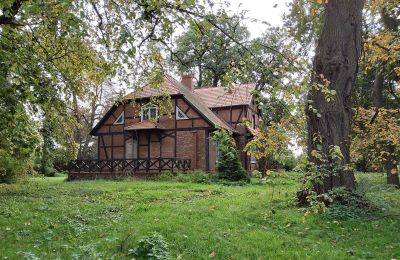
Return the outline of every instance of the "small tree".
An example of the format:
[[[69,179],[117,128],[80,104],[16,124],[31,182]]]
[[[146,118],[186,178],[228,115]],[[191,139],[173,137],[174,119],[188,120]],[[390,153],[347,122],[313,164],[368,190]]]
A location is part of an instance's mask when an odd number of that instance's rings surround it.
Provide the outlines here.
[[[253,139],[250,142],[249,141],[244,149],[244,151],[256,158],[258,161],[262,160],[267,161],[271,158],[276,160],[279,156],[285,152],[288,144],[288,140],[283,128],[278,124],[272,124],[264,131],[258,129]],[[263,170],[260,168],[263,178],[267,169],[267,164],[265,162]]]
[[[217,170],[219,173],[218,178],[225,179],[233,181],[245,180],[248,179],[248,176],[240,161],[239,153],[234,139],[231,132],[221,129],[219,129],[212,134],[211,139],[213,141],[216,143],[218,152],[217,165]]]

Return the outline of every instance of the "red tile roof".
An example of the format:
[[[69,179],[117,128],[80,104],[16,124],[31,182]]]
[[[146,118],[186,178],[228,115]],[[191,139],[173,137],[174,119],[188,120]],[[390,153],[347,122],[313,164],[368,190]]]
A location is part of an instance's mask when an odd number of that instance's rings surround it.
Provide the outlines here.
[[[171,76],[166,75],[162,84],[158,88],[154,88],[148,85],[147,85],[139,90],[132,93],[124,97],[125,100],[143,98],[154,96],[161,96],[167,94],[171,95],[178,94],[183,95],[187,102],[191,104],[195,108],[215,127],[223,128],[229,130],[233,132],[238,132],[228,124],[213,113],[198,95],[190,90],[185,86]]]
[[[174,95],[180,94],[184,96],[189,103],[195,108],[211,123],[216,127],[220,127],[235,132],[237,131],[227,123],[221,119],[210,110],[210,108],[240,105],[246,105],[251,103],[251,91],[255,89],[255,84],[244,84],[236,86],[231,89],[230,90],[222,87],[203,88],[192,91],[171,76],[167,75],[164,80],[158,88],[155,88],[147,85],[139,90],[126,95],[124,98],[126,100],[142,98],[148,98],[153,96]]]
[[[219,87],[211,87],[196,89],[194,91],[195,94],[198,95],[209,108],[220,107],[232,106],[239,105],[246,105],[251,104],[252,98],[252,92],[255,88],[255,84],[241,84],[231,88]]]
[[[172,77],[168,75],[166,76],[165,76],[164,80],[159,87],[153,87],[149,85],[143,86],[145,87],[140,87],[140,89],[129,94],[124,97],[124,99],[131,99],[146,98],[154,96],[173,95],[177,94],[181,94],[179,89],[176,85],[176,80]]]

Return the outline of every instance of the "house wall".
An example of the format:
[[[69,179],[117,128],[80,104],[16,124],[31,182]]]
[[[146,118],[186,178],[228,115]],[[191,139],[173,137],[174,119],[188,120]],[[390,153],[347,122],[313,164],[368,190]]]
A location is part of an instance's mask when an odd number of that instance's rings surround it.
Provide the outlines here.
[[[148,103],[148,100],[142,100],[134,105],[130,104],[121,104],[117,107],[112,108],[112,112],[95,134],[99,135],[98,142],[98,159],[125,159],[126,149],[125,143],[130,139],[137,141],[137,152],[138,158],[156,158],[160,157],[167,158],[175,157],[183,159],[191,159],[193,168],[200,169],[205,171],[209,170],[209,160],[207,151],[208,133],[211,128],[210,124],[193,108],[180,96],[171,98],[172,106],[162,105],[164,107],[170,107],[157,121],[167,129],[161,131],[153,130],[124,131],[124,127],[140,122],[140,108],[144,105]],[[175,105],[187,115],[189,119],[179,120],[175,120]],[[125,114],[125,123],[120,125],[114,124],[115,121],[123,111]]]
[[[136,153],[139,158],[170,158],[174,157],[184,159],[191,159],[192,163],[192,168],[207,171],[216,171],[216,147],[209,139],[210,134],[213,129],[209,123],[181,96],[173,96],[169,106],[165,103],[162,107],[170,107],[157,121],[167,129],[161,131],[153,130],[124,131],[124,127],[140,122],[140,108],[150,101],[145,99],[138,101],[134,104],[121,104],[117,107],[113,107],[109,115],[95,134],[99,136],[98,141],[98,159],[124,159],[126,154],[126,142],[130,139],[136,141]],[[236,106],[232,107],[225,107],[212,109],[215,114],[228,123],[241,134],[235,137],[240,154],[241,160],[245,168],[249,170],[253,168],[250,162],[250,158],[243,150],[249,138],[247,128],[242,124],[244,118],[251,120],[256,119],[256,125],[258,121],[258,115],[255,109],[250,106]],[[175,120],[175,106],[177,106],[190,118],[183,120]],[[123,125],[113,124],[123,111],[125,115],[125,121]]]
[[[221,118],[227,122],[236,130],[241,134],[234,137],[240,154],[240,159],[246,170],[254,170],[256,167],[256,165],[251,163],[251,157],[244,152],[243,150],[250,138],[248,135],[248,131],[243,123],[245,119],[249,120],[252,124],[254,121],[254,128],[258,127],[259,120],[259,116],[256,107],[253,101],[252,104],[248,106],[248,105],[225,107],[221,107],[213,108],[212,111]],[[214,162],[216,157],[216,152],[210,151],[210,160]],[[212,149],[215,150],[215,146],[211,145]]]

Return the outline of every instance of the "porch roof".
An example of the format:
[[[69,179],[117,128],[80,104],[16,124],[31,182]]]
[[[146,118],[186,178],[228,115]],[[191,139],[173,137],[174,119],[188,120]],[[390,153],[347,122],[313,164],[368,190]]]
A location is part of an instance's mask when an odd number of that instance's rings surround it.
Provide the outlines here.
[[[144,120],[146,121],[137,122],[125,127],[124,129],[127,130],[143,130],[154,129],[165,130],[165,128],[162,124],[148,120]]]

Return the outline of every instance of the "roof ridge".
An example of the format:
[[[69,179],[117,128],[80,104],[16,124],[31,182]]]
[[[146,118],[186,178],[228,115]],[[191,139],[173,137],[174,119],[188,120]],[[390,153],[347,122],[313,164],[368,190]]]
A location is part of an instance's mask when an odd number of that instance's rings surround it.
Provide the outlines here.
[[[211,89],[221,88],[226,89],[224,88],[229,88],[229,86],[206,86],[199,88],[195,88],[194,91],[198,91]],[[243,86],[249,86],[253,85],[255,88],[256,83],[239,83],[241,84],[236,84],[232,86],[235,88],[237,88]]]
[[[176,78],[171,77],[181,93],[185,97],[188,102],[202,113],[204,117],[206,117],[216,128],[216,126],[224,128],[231,131],[236,132],[236,130],[232,128],[229,124],[214,114],[209,107],[205,104],[201,98],[196,95],[190,90],[180,82],[175,79]],[[199,103],[200,107],[196,106],[193,101],[197,101]]]

